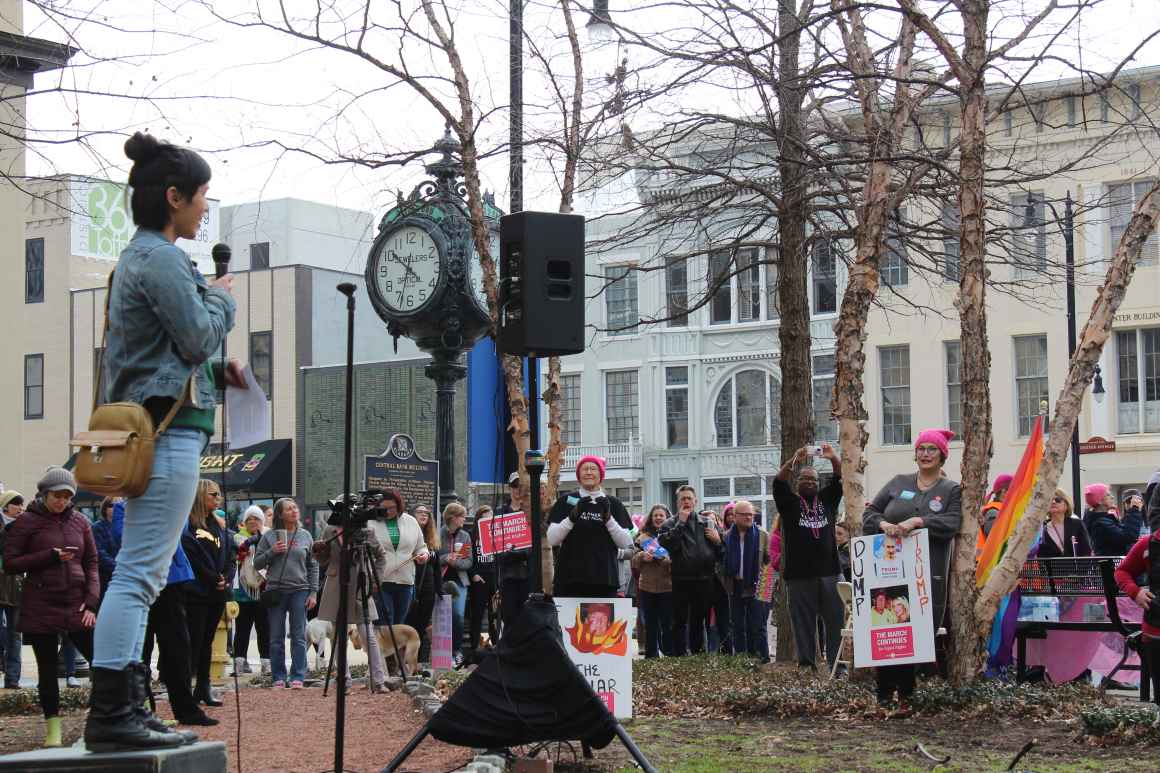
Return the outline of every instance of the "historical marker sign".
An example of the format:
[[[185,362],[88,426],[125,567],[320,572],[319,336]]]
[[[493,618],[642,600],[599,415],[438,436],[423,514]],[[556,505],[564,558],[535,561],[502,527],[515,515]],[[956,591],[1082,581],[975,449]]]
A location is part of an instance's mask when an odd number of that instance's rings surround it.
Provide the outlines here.
[[[426,504],[434,515],[438,513],[439,487],[439,462],[424,459],[418,455],[413,437],[402,433],[392,435],[386,450],[380,456],[364,456],[364,489],[370,490],[392,488],[400,489],[406,501],[408,510],[412,513],[417,505]]]

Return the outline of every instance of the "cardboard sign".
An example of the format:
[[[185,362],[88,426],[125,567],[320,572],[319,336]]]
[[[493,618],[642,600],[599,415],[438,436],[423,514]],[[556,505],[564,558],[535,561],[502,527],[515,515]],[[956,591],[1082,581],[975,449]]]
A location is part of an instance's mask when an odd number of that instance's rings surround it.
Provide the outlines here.
[[[485,557],[517,550],[530,549],[532,542],[532,534],[528,517],[522,511],[500,515],[488,516],[479,519],[480,553]]]
[[[616,718],[623,719],[632,717],[632,657],[630,643],[631,633],[635,626],[635,611],[629,598],[566,598],[556,597],[555,600],[566,651],[597,694]]]
[[[449,595],[437,595],[433,615],[432,646],[432,669],[437,670],[450,670],[454,669],[453,648],[452,600]]]
[[[856,538],[851,541],[851,568],[853,591],[854,662],[856,668],[931,662],[935,661],[932,584],[929,561],[929,540],[927,530],[921,529],[904,538],[892,538],[882,534]]]

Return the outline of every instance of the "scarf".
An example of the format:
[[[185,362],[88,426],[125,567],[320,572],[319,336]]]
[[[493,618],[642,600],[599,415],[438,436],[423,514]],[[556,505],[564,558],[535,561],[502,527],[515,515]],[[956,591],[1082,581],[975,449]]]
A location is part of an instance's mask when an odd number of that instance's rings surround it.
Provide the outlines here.
[[[744,545],[745,551],[743,564],[742,561],[742,542],[737,525],[732,526],[726,536],[726,570],[730,578],[736,578],[744,566],[743,579],[746,589],[755,588],[759,566],[759,553],[760,531],[755,523],[745,533]]]
[[[579,488],[579,499],[590,498],[594,500],[607,497],[602,487],[594,490],[588,490],[581,486]]]

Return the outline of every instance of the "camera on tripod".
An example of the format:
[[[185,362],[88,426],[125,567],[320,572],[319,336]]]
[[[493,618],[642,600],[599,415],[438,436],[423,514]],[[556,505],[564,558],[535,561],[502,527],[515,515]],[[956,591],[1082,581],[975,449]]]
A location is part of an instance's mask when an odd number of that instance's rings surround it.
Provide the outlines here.
[[[369,490],[338,497],[328,501],[332,513],[327,520],[327,525],[343,527],[347,529],[363,529],[373,517],[373,512],[384,499],[384,492],[377,490]]]

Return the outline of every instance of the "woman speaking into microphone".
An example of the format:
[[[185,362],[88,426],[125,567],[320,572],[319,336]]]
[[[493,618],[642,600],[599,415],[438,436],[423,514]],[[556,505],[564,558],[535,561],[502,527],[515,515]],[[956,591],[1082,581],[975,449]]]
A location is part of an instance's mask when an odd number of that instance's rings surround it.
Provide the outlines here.
[[[179,238],[195,239],[208,206],[209,164],[195,152],[137,132],[125,144],[125,153],[133,163],[129,175],[130,207],[137,230],[121,254],[109,287],[107,341],[102,364],[105,402],[132,402],[144,406],[158,428],[172,412],[172,422],[156,440],[151,476],[144,494],[126,501],[122,547],[95,626],[90,712],[85,731],[86,747],[95,752],[177,746],[183,737],[166,730],[149,714],[135,707],[150,670],[140,661],[150,604],[158,597],[193,503],[199,477],[199,459],[215,429],[216,389],[223,379],[242,388],[241,365],[231,361],[224,372],[215,374],[211,362],[234,323],[235,305],[230,274],[208,282],[176,243]]]

